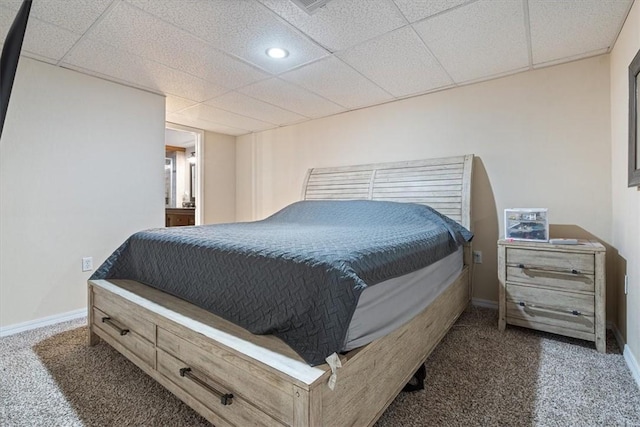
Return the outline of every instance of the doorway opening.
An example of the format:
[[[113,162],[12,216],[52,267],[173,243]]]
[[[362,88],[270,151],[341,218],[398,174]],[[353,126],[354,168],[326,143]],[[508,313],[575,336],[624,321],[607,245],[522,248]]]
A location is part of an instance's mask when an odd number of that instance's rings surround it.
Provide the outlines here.
[[[202,219],[203,213],[202,209],[203,203],[202,180],[203,169],[202,165],[203,151],[203,131],[167,122],[165,130],[165,202],[166,226],[199,225],[203,223]]]

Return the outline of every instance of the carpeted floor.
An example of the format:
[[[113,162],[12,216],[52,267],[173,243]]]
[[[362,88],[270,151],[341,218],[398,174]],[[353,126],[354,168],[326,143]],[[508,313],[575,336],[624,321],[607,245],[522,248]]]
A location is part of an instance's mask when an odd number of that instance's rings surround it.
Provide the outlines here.
[[[426,390],[413,393],[401,393],[377,422],[380,426],[640,426],[640,393],[613,338],[609,336],[607,354],[598,354],[591,343],[509,326],[503,334],[497,330],[497,311],[471,307],[460,319],[427,361]],[[0,426],[207,426],[207,422],[105,343],[86,348],[86,332],[83,319],[23,333],[0,339]]]

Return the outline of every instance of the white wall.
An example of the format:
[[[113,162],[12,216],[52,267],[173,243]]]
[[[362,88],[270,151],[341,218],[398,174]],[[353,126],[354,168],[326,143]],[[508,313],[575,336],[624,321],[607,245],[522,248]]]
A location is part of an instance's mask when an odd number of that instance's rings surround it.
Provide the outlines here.
[[[237,151],[237,219],[262,218],[299,198],[305,171],[312,167],[430,158],[475,153],[472,213],[475,249],[483,250],[484,263],[474,269],[474,297],[497,301],[496,241],[501,234],[503,208],[512,207],[548,207],[553,236],[593,235],[606,243],[611,241],[611,169],[609,91],[609,56],[593,58],[520,74],[290,126],[239,137]],[[613,317],[615,308],[612,303],[608,314]]]
[[[204,224],[234,222],[236,209],[236,187],[235,183],[236,169],[235,137],[207,131],[204,136],[204,180],[203,184],[204,198],[204,214],[203,218]]]
[[[255,134],[249,134],[236,138],[236,147],[235,151],[236,157],[236,221],[250,221],[258,218],[255,211],[255,202],[256,194],[254,182],[258,174],[256,170],[254,174],[255,166],[255,157],[256,148],[255,139]]]
[[[617,249],[616,264],[617,277],[614,286],[617,290],[619,310],[617,322],[622,332],[626,337],[627,344],[638,361],[640,361],[640,187],[629,188],[627,175],[628,167],[628,99],[629,95],[628,66],[640,48],[640,2],[636,1],[628,16],[622,31],[611,54],[611,123],[612,179],[613,235],[612,244]],[[629,288],[628,295],[624,295],[624,274],[629,275]]]
[[[159,96],[21,57],[0,145],[0,325],[7,326],[86,307],[86,281],[91,273],[81,273],[81,257],[93,256],[95,268],[132,233],[143,228],[164,226],[163,160],[164,156],[164,98]]]

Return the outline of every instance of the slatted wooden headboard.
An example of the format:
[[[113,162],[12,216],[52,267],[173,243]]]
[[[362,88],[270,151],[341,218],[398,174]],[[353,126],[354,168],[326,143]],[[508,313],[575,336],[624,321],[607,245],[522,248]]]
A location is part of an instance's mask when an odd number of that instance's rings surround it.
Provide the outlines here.
[[[471,230],[471,179],[473,154],[455,157],[388,163],[326,168],[312,168],[308,172],[303,185],[302,200],[349,200],[360,199],[418,203],[428,205],[458,222]]]

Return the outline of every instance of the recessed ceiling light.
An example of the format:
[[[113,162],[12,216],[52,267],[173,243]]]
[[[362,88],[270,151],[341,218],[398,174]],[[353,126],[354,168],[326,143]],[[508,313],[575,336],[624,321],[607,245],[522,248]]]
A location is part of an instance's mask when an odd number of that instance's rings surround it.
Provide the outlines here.
[[[277,59],[281,59],[287,57],[290,53],[286,50],[281,48],[275,47],[273,47],[266,50],[266,53],[269,57]]]

